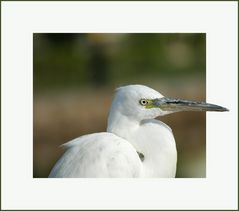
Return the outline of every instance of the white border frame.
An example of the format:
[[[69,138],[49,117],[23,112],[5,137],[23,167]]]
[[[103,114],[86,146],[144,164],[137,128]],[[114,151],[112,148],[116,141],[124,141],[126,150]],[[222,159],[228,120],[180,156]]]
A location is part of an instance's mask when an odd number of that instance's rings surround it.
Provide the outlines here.
[[[159,209],[237,209],[237,173],[237,85],[237,52],[237,2],[233,2],[2,2],[2,121],[2,209]],[[207,100],[229,108],[231,112],[223,113],[207,113],[207,178],[203,179],[63,179],[32,179],[33,121],[33,92],[32,88],[33,64],[32,58],[33,40],[33,34],[41,32],[73,32],[77,33],[88,32],[131,32],[183,33],[190,32],[207,33]]]

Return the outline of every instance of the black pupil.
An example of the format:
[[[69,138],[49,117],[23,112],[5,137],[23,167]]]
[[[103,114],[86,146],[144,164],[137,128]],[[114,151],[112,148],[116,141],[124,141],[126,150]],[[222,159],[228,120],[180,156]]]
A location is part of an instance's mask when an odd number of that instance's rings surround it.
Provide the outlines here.
[[[146,104],[146,101],[144,100],[143,99],[142,104]]]

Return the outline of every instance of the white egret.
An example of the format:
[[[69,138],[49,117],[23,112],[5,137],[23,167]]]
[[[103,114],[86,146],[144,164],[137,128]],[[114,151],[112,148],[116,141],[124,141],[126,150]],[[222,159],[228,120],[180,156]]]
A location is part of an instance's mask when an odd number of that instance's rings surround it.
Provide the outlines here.
[[[175,177],[176,172],[177,154],[174,137],[172,131],[169,126],[153,118],[175,112],[184,111],[228,111],[226,108],[212,104],[169,98],[163,96],[158,92],[148,87],[141,85],[128,85],[117,89],[109,114],[107,132],[96,133],[82,136],[62,145],[67,150],[57,162],[51,171],[49,177],[71,178],[84,177]]]

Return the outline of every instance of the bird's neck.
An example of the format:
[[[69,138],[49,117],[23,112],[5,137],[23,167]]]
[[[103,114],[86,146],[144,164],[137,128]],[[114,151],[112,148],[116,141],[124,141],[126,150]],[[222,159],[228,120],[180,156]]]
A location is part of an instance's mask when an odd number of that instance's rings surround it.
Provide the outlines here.
[[[144,166],[145,177],[175,177],[176,166],[177,156],[176,147],[172,132],[165,124],[159,121],[155,120],[148,120],[140,122],[123,115],[119,112],[115,112],[109,116],[108,123],[107,132],[110,132],[130,142],[135,149],[138,153],[142,153],[144,156],[143,166]],[[148,135],[152,134],[154,134],[149,137]]]
[[[120,137],[127,139],[130,133],[136,129],[137,129],[140,123],[136,120],[132,118],[132,119],[127,116],[124,115],[117,111],[112,114],[111,112],[108,119],[107,132],[110,132],[115,134],[119,136]]]

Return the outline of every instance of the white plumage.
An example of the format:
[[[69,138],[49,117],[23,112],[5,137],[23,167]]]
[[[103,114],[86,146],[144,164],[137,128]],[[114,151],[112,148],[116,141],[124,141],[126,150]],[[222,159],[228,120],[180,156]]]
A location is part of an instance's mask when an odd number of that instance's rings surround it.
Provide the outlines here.
[[[132,145],[123,139],[115,135],[110,133],[102,132],[83,136],[72,141],[64,145],[66,149],[65,153],[57,163],[51,172],[50,177],[137,177],[140,175],[141,163],[139,158]]]
[[[71,141],[63,145],[66,151],[63,155],[57,162],[50,173],[49,177],[68,177],[72,178],[81,177],[124,177],[128,178],[135,177],[175,177],[176,172],[177,154],[175,142],[171,129],[161,121],[153,119],[159,116],[182,110],[197,110],[226,111],[227,109],[216,105],[176,99],[166,98],[156,91],[148,87],[141,85],[130,85],[117,89],[111,108],[108,120],[107,132],[97,133],[82,136]]]

